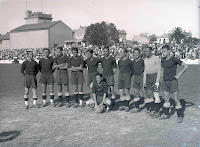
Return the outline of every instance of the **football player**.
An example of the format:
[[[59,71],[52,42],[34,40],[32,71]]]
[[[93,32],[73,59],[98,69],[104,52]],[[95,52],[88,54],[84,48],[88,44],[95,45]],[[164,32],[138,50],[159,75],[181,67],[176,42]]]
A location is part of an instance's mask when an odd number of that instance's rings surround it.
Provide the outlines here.
[[[39,84],[40,82],[42,86],[42,93],[43,105],[42,105],[43,107],[47,106],[46,97],[46,93],[47,85],[49,85],[50,91],[50,102],[53,107],[55,107],[54,98],[54,79],[53,74],[54,70],[51,68],[53,67],[53,63],[54,59],[50,56],[50,50],[48,48],[44,48],[43,51],[43,59],[42,57],[39,61],[39,69],[41,73]]]
[[[71,77],[70,81],[73,86],[74,86],[75,90],[74,95],[75,99],[75,103],[74,108],[78,107],[78,106],[82,107],[84,106],[83,103],[83,85],[85,81],[84,78],[83,69],[84,65],[84,61],[82,57],[80,56],[78,56],[78,48],[74,47],[72,48],[72,52],[73,56],[70,59],[69,65],[69,69],[67,70],[71,71]],[[79,103],[78,105],[78,101],[79,99]]]
[[[124,48],[120,50],[120,52],[121,58],[118,63],[119,70],[118,87],[120,94],[120,104],[119,110],[123,111],[124,109],[126,113],[127,112],[129,111],[130,92],[131,80],[133,73],[133,65],[131,60],[129,59],[128,54],[128,50]],[[125,94],[124,96],[124,92],[125,90]]]
[[[155,56],[152,52],[152,47],[148,47],[144,48],[145,59],[144,60],[144,73],[143,82],[143,86],[145,89],[146,87],[147,97],[145,100],[145,104],[147,108],[147,112],[152,118],[156,118],[160,117],[160,115],[159,111],[161,106],[160,105],[161,101],[159,95],[160,80],[161,72],[161,62],[158,56]],[[154,105],[155,103],[155,107],[154,109]],[[155,97],[155,102],[154,100]]]
[[[103,69],[102,75],[103,73],[103,78],[105,79],[107,84],[108,84],[108,88],[111,94],[111,109],[113,108],[115,104],[115,100],[114,85],[114,74],[116,73],[117,67],[116,61],[114,57],[111,56],[109,52],[109,48],[107,47],[103,49],[104,56],[101,60],[101,65]]]
[[[24,61],[21,67],[21,73],[23,74],[24,78],[25,96],[24,94],[25,105],[25,109],[29,109],[29,105],[28,101],[29,97],[28,98],[29,90],[32,86],[33,100],[33,107],[35,108],[39,108],[39,106],[37,104],[37,78],[36,76],[39,71],[38,63],[37,62],[33,60],[33,53],[32,51],[28,51],[27,54],[27,60]]]
[[[67,70],[69,62],[69,58],[68,56],[63,54],[63,48],[61,47],[59,47],[56,49],[57,55],[58,56],[54,59],[54,63],[52,68],[53,70],[57,69],[56,77],[56,81],[58,89],[58,95],[60,103],[58,105],[59,107],[63,106],[63,99],[62,94],[63,96],[62,92],[63,86],[64,86],[65,91],[66,107],[68,108],[70,106],[69,101],[69,83],[68,70]]]
[[[165,103],[163,105],[164,114],[162,115],[160,119],[169,119],[170,98],[170,94],[171,92],[174,99],[175,99],[176,105],[175,107],[177,112],[177,123],[181,123],[183,121],[183,117],[182,106],[179,99],[179,95],[178,80],[181,75],[187,70],[188,66],[189,65],[187,65],[179,59],[173,56],[171,56],[170,52],[171,50],[169,46],[168,45],[164,45],[162,48],[162,50],[163,58],[161,59],[162,71],[162,80],[163,78],[162,84],[162,88],[164,92]],[[177,65],[179,65],[183,66],[183,68],[178,74],[176,73],[177,67]]]

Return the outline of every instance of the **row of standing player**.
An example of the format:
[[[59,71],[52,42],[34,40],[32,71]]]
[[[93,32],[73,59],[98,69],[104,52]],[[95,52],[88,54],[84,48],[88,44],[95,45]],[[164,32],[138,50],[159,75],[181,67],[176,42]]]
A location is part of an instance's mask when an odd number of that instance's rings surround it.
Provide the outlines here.
[[[135,99],[134,100],[135,108],[131,112],[140,112],[139,103],[140,99],[139,92],[141,90],[145,99],[145,105],[147,109],[147,113],[153,117],[163,119],[169,119],[169,110],[170,106],[169,97],[171,92],[176,102],[177,118],[177,122],[182,122],[182,107],[178,97],[178,82],[177,80],[182,73],[187,69],[187,65],[180,60],[170,55],[170,47],[165,45],[163,48],[163,54],[164,58],[160,59],[152,53],[152,48],[150,47],[145,48],[144,52],[147,58],[143,59],[140,56],[140,51],[137,47],[134,50],[135,61],[131,61],[127,54],[128,52],[125,48],[120,51],[121,58],[118,63],[119,71],[118,87],[120,94],[120,105],[119,110],[128,112],[129,110],[130,93],[131,83],[131,78],[134,74],[133,86]],[[21,71],[25,76],[25,93],[24,97],[27,110],[28,108],[28,90],[32,85],[33,91],[33,101],[34,107],[38,107],[36,103],[37,97],[36,90],[37,86],[36,75],[39,70],[41,73],[40,82],[42,85],[42,90],[43,106],[46,106],[46,88],[48,83],[50,90],[50,101],[53,107],[55,106],[54,99],[54,91],[53,85],[54,81],[52,72],[57,68],[56,81],[58,88],[59,106],[63,106],[62,91],[62,84],[65,89],[66,106],[69,107],[69,86],[68,69],[71,73],[70,84],[74,85],[75,90],[74,95],[75,99],[75,103],[74,107],[83,106],[83,89],[84,77],[83,75],[84,61],[78,54],[78,48],[72,48],[72,52],[73,56],[70,58],[63,55],[63,49],[58,47],[57,52],[58,56],[54,59],[48,56],[50,52],[48,49],[44,49],[44,58],[40,59],[38,67],[36,62],[32,60],[32,52],[28,52],[28,58],[22,65]],[[88,69],[88,85],[92,90],[91,99],[86,103],[89,104],[100,105],[103,109],[103,105],[107,105],[107,112],[111,110],[115,104],[114,83],[114,77],[117,67],[116,61],[109,53],[109,48],[104,48],[104,58],[100,59],[94,57],[92,49],[87,51],[88,58],[85,62]],[[159,90],[160,84],[161,82],[164,93],[165,102],[163,106],[164,113],[160,118],[161,101],[159,95]],[[180,73],[176,74],[177,64],[185,66]],[[107,94],[107,87],[109,87],[111,95],[110,99],[106,98]],[[104,79],[98,72],[102,66]]]

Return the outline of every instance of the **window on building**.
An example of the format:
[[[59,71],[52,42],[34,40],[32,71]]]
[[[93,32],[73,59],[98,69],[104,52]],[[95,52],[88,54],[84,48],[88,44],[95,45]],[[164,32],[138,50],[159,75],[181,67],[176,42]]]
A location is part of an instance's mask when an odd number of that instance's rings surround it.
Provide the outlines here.
[[[54,46],[53,44],[54,48],[58,47],[58,44],[54,44]]]

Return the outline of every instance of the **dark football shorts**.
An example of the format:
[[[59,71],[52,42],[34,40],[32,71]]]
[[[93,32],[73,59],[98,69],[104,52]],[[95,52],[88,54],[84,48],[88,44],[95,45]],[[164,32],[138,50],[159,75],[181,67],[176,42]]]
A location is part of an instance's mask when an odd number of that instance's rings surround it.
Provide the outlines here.
[[[69,81],[68,70],[57,70],[55,82],[58,84],[56,85],[69,84]]]
[[[100,96],[96,95],[96,100],[98,105],[102,103],[103,99],[103,96]],[[110,98],[105,98],[104,104],[107,104],[105,102],[107,101],[105,100]]]
[[[80,85],[84,84],[85,80],[84,81],[84,76],[82,71],[72,71],[71,74],[70,83],[73,85]]]
[[[118,89],[125,89],[123,88],[127,89],[130,89],[131,83],[131,78],[130,73],[121,73],[120,71],[118,81]]]
[[[98,72],[94,72],[90,73],[88,71],[88,83],[87,84],[89,88],[90,84],[90,83],[94,83],[96,79],[95,78],[97,77],[95,77]]]
[[[49,85],[53,85],[54,84],[54,80],[53,73],[49,73],[51,72],[47,73],[41,73],[40,79],[39,83],[47,85],[48,84]]]
[[[172,92],[170,93],[174,92],[179,91],[178,86],[178,81],[179,80],[175,79],[171,81],[163,81],[162,84],[162,90],[168,92]]]
[[[137,89],[141,89],[143,86],[143,75],[135,75],[133,81],[133,88]]]
[[[105,80],[108,86],[114,86],[114,76],[103,76],[103,77]]]
[[[146,77],[146,89],[149,90],[154,90],[154,88],[156,81],[157,77],[157,73],[153,74],[147,74]]]
[[[37,87],[37,80],[36,75],[32,74],[26,74],[24,77],[24,87],[29,88],[31,87],[36,89]]]

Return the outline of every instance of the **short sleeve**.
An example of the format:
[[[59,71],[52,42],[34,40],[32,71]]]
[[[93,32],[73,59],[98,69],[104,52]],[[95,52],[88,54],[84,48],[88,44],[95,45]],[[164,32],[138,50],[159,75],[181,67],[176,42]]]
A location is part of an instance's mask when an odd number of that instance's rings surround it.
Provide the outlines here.
[[[181,65],[182,63],[182,61],[180,59],[176,58],[174,58],[175,63],[177,66],[177,64]]]

